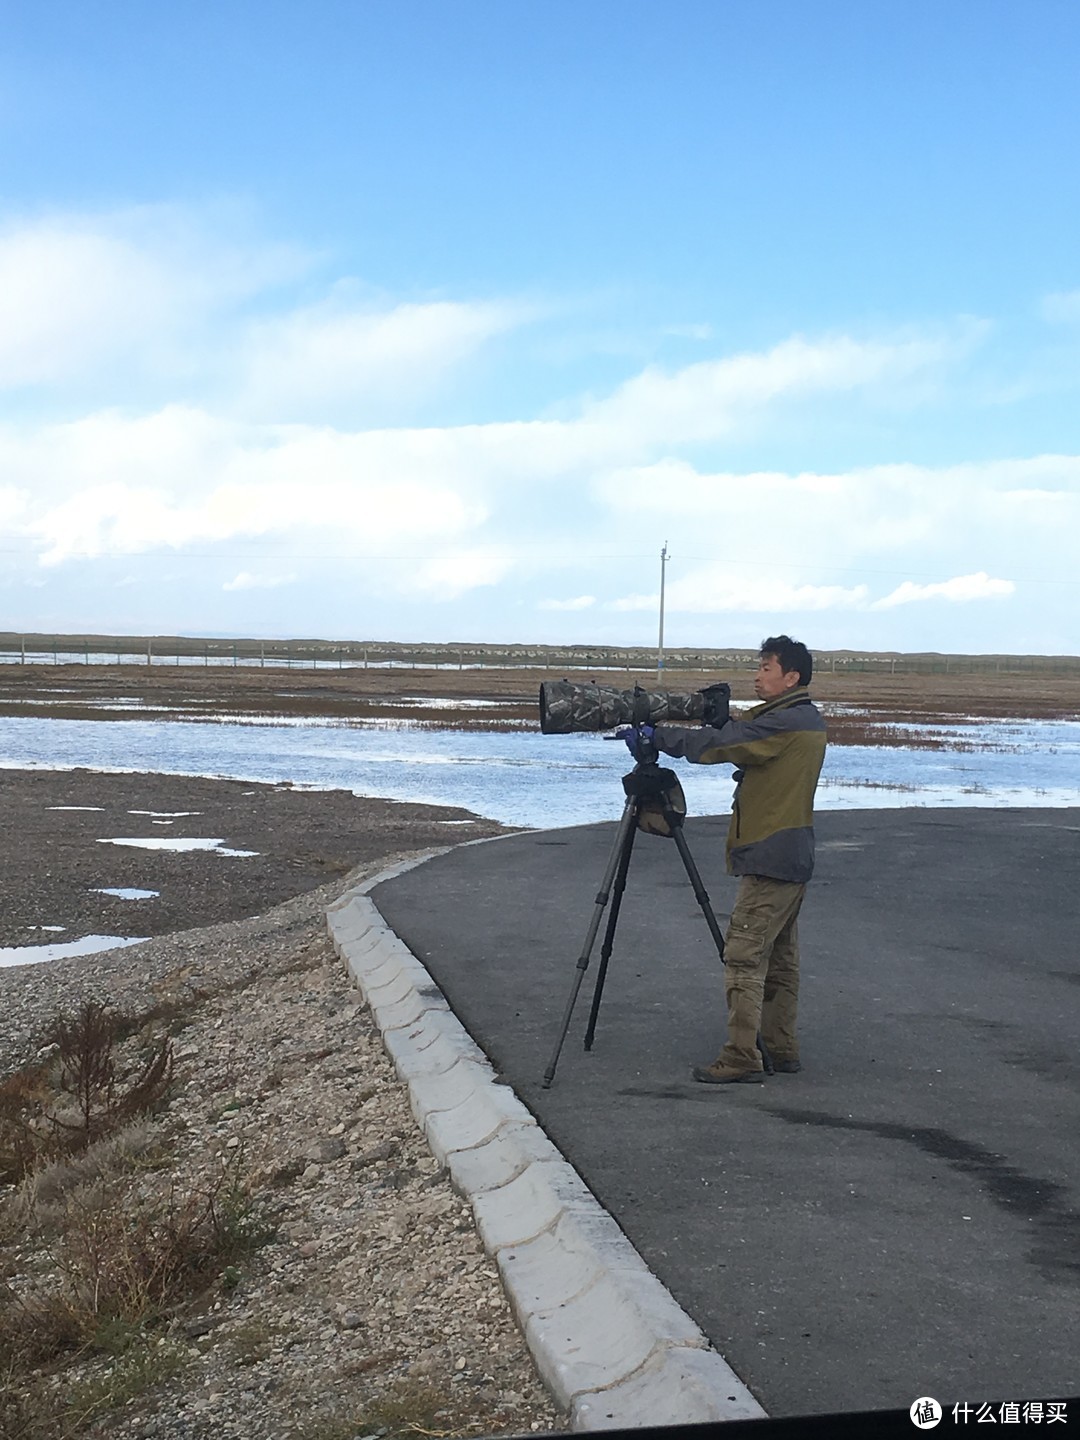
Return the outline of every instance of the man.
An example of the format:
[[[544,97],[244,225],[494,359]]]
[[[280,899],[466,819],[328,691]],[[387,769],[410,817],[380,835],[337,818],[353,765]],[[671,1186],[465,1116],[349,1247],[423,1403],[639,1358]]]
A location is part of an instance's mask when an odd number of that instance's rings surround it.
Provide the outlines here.
[[[727,872],[741,877],[725,947],[725,986],[728,1010],[728,1040],[715,1062],[693,1068],[694,1079],[709,1084],[761,1082],[764,1068],[756,1040],[759,1032],[778,1072],[791,1074],[801,1069],[796,1028],[798,985],[797,917],[814,864],[813,800],[826,748],[825,723],[806,690],[812,676],[812,657],[806,646],[783,634],[762,641],[754,688],[761,704],[717,729],[657,726],[651,738],[660,751],[698,763],[732,763],[739,767],[727,844]]]

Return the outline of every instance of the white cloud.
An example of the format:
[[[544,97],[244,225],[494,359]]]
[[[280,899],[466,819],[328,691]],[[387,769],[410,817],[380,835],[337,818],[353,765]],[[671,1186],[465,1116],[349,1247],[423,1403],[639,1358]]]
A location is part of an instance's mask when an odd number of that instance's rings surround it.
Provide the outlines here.
[[[222,587],[224,591],[239,591],[252,589],[275,588],[296,582],[296,575],[273,576],[253,574],[246,571],[241,571],[232,580],[225,583]]]
[[[399,582],[397,588],[404,593],[414,593],[438,601],[450,601],[476,589],[493,586],[506,578],[513,569],[515,562],[511,559],[495,557],[474,551],[421,562]]]
[[[845,336],[813,342],[796,336],[768,351],[700,362],[669,374],[652,366],[618,388],[610,397],[588,403],[583,416],[588,423],[633,436],[643,445],[663,441],[698,442],[723,438],[774,401],[825,393],[838,393],[896,383],[927,370],[953,355],[959,343],[970,343],[970,334],[961,339],[916,338],[891,342],[860,342]]]
[[[487,511],[422,465],[410,476],[406,447],[380,457],[378,439],[304,427],[244,427],[217,420],[198,409],[172,407],[135,421],[111,413],[69,425],[47,427],[27,435],[0,429],[0,473],[9,473],[33,500],[21,515],[19,529],[41,545],[45,562],[55,564],[71,557],[178,548],[245,537],[323,535],[326,542],[372,552],[403,539],[454,538],[483,522]],[[53,498],[58,476],[63,477],[65,497]]]
[[[1015,584],[1009,580],[992,578],[984,572],[954,577],[947,581],[921,584],[906,580],[888,595],[874,602],[871,608],[877,610],[889,609],[900,605],[931,600],[943,600],[954,603],[966,603],[978,600],[1006,598],[1015,592]]]
[[[351,307],[337,298],[254,326],[246,344],[247,375],[241,383],[240,402],[247,412],[293,420],[314,410],[321,413],[337,402],[388,402],[403,394],[414,400],[418,392],[465,359],[487,340],[519,323],[526,312],[509,304],[444,302],[399,305],[382,312]]]
[[[168,369],[189,368],[193,357],[178,354],[210,316],[303,269],[308,262],[296,252],[280,246],[248,246],[207,238],[192,214],[170,207],[150,207],[107,215],[61,215],[0,228],[0,389],[100,379],[102,367],[148,366]]]
[[[699,569],[665,587],[665,608],[668,613],[776,613],[858,608],[865,604],[869,593],[865,584],[851,587],[797,583],[760,575],[734,575],[720,565]],[[659,597],[658,593],[632,595],[610,602],[607,608],[617,611],[659,611]]]
[[[568,599],[545,599],[538,602],[537,608],[545,611],[566,612],[573,612],[585,610],[595,605],[596,597],[587,594]]]
[[[1045,296],[1041,302],[1040,309],[1043,318],[1051,323],[1069,323],[1080,321],[1080,289],[1069,292],[1058,292]]]
[[[926,560],[961,543],[1013,548],[1023,538],[1044,533],[1050,524],[1066,534],[1080,530],[1080,456],[1048,455],[946,466],[886,465],[841,472],[700,472],[686,461],[669,458],[650,465],[611,469],[594,480],[593,496],[625,521],[635,520],[689,536],[671,551],[700,555],[702,549],[729,550],[732,543],[766,545],[765,516],[782,517],[787,542],[772,557],[778,563],[792,564],[813,556],[818,565],[849,566],[882,556],[904,556],[917,550],[926,569]]]

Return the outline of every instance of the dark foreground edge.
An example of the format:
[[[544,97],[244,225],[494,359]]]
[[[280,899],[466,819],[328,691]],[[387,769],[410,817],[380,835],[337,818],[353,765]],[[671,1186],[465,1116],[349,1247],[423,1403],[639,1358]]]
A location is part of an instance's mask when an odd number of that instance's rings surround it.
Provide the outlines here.
[[[1080,1395],[1064,1397],[1027,1397],[1008,1401],[974,1402],[938,1401],[942,1409],[941,1420],[932,1426],[916,1425],[908,1409],[894,1409],[652,1427],[603,1429],[596,1433],[615,1440],[720,1440],[865,1440],[892,1440],[892,1436],[909,1440],[930,1428],[939,1434],[966,1430],[978,1423],[977,1414],[986,1405],[999,1424],[1003,1405],[1018,1405],[1022,1414],[1016,1428],[1029,1432],[1035,1423],[1045,1430],[1050,1407],[1060,1410],[1066,1426],[1080,1424]],[[1033,1400],[1041,1407],[1042,1421],[1024,1422],[1022,1409]],[[569,1432],[548,1432],[544,1434],[518,1437],[518,1440],[548,1440]],[[954,1404],[960,1412],[954,1417]]]

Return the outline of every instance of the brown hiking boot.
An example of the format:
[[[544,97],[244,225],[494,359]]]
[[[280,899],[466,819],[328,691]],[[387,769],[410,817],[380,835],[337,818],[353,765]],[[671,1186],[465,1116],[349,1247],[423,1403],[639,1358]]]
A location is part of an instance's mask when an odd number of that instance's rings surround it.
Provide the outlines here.
[[[764,1079],[764,1071],[738,1071],[716,1061],[707,1066],[693,1066],[692,1075],[696,1081],[707,1084],[762,1083]]]

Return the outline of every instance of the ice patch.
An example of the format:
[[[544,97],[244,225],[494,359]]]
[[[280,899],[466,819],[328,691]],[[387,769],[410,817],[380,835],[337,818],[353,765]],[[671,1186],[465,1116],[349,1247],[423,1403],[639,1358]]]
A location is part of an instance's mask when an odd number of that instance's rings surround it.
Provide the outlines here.
[[[226,848],[223,839],[205,838],[110,837],[99,838],[97,843],[106,843],[144,849],[168,850],[185,852],[200,851],[226,856],[243,858],[256,856],[259,852]]]
[[[177,818],[184,818],[197,816],[202,812],[158,812],[143,810],[130,810],[126,813],[133,815],[144,816],[156,819],[169,820]]]

